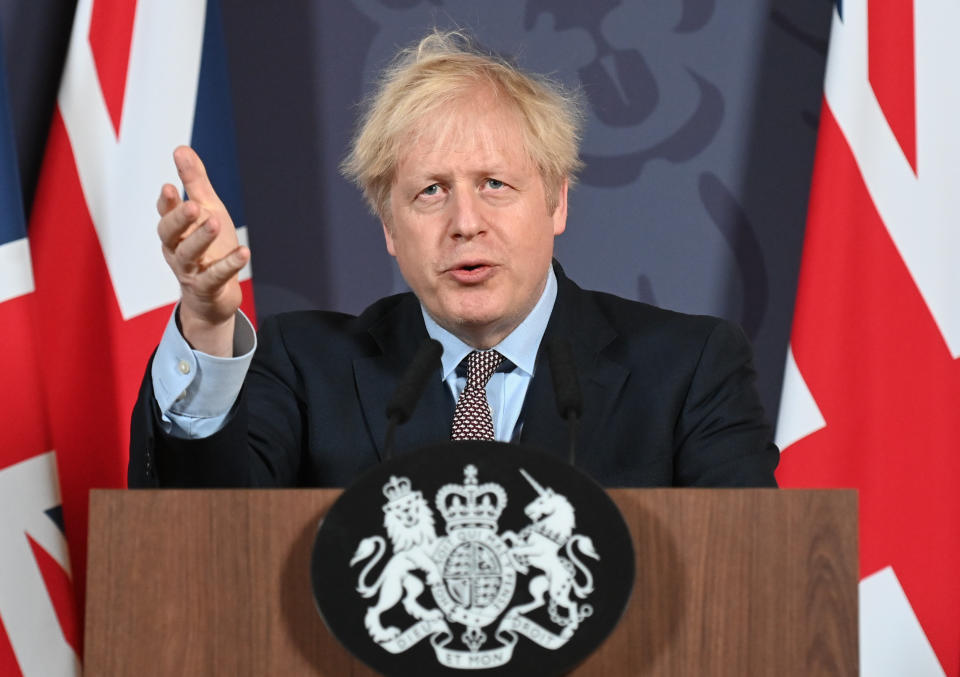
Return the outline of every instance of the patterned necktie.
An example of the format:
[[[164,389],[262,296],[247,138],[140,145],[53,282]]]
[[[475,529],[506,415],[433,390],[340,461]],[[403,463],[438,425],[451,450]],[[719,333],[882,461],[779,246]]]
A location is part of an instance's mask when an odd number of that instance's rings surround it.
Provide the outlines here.
[[[490,408],[486,398],[486,384],[504,358],[495,350],[475,351],[469,353],[467,383],[457,402],[452,425],[451,440],[494,440],[494,430]]]

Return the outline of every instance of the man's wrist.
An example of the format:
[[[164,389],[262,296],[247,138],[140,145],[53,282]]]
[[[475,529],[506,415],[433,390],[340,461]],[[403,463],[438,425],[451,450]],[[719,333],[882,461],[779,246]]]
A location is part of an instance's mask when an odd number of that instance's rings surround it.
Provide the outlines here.
[[[232,313],[225,321],[217,323],[212,323],[185,308],[181,302],[177,309],[176,321],[181,334],[193,350],[217,357],[234,357],[234,337],[236,321],[236,313]]]

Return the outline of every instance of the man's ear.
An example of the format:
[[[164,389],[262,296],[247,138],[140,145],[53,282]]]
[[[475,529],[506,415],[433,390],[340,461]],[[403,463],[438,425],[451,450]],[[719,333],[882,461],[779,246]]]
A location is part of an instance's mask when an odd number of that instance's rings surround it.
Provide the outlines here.
[[[566,226],[567,214],[567,197],[569,185],[569,181],[565,178],[559,188],[557,194],[557,200],[556,207],[552,216],[554,231],[554,235],[558,235],[564,232]]]
[[[387,252],[392,256],[396,257],[396,250],[390,227],[385,219],[381,217],[381,223],[383,230]]]

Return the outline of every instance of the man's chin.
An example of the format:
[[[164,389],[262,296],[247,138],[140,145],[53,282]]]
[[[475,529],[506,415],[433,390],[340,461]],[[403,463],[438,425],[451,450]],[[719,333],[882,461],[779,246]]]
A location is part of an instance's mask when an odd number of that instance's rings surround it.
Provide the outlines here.
[[[495,315],[487,314],[465,313],[457,313],[452,315],[449,322],[441,323],[442,326],[451,330],[482,331],[495,324],[499,318]]]
[[[472,346],[483,349],[491,347],[504,338],[511,330],[510,323],[502,312],[490,309],[473,307],[469,309],[461,309],[442,318],[433,317],[441,326]]]

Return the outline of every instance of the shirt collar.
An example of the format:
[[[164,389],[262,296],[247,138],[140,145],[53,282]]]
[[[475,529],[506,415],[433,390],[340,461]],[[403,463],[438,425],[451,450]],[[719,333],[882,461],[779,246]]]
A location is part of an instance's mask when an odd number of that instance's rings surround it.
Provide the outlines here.
[[[552,266],[550,266],[545,287],[536,305],[518,326],[494,348],[518,369],[532,376],[539,346],[553,309],[557,294],[557,280]],[[444,381],[448,379],[467,355],[475,349],[437,324],[421,303],[421,310],[428,335],[441,343],[443,350],[441,361]]]

